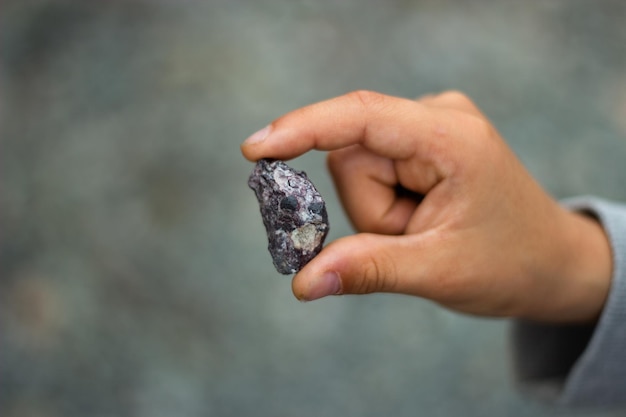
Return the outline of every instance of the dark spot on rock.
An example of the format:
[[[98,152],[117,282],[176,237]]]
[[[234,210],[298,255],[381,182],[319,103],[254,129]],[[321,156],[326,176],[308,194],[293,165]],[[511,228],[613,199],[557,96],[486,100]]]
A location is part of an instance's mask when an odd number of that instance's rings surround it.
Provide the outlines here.
[[[292,195],[283,198],[280,203],[280,208],[284,210],[293,211],[297,210],[298,206],[298,201],[296,197]]]
[[[324,208],[324,203],[320,202],[314,202],[308,206],[308,210],[312,213],[317,214],[321,214]]]

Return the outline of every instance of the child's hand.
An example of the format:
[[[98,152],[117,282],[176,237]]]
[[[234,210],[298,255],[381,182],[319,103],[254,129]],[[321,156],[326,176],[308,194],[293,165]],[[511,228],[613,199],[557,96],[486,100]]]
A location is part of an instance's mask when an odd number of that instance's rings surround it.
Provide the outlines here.
[[[513,316],[552,321],[588,321],[598,317],[608,292],[612,265],[609,245],[601,227],[594,220],[562,209],[532,178],[486,118],[467,97],[455,91],[411,101],[370,92],[355,92],[350,94],[296,110],[274,121],[269,128],[254,135],[242,145],[242,153],[251,161],[263,158],[290,159],[313,149],[329,151],[328,163],[344,208],[359,234],[342,238],[330,244],[293,279],[293,292],[299,299],[311,300],[332,294],[358,294],[376,292],[393,292],[425,297],[451,308],[468,313],[496,316]],[[421,202],[398,189],[404,189],[425,196]]]

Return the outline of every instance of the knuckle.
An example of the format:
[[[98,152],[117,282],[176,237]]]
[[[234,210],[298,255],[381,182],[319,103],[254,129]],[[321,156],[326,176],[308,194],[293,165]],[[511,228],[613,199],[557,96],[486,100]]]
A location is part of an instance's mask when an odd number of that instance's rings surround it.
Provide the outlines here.
[[[443,100],[453,103],[466,105],[469,104],[473,105],[472,100],[464,93],[460,91],[456,90],[450,90],[442,93],[438,96]]]
[[[360,289],[360,293],[371,293],[376,291],[380,287],[383,275],[379,264],[376,259],[372,258],[364,265]]]
[[[368,135],[370,117],[374,114],[378,112],[386,99],[384,95],[379,93],[367,90],[358,90],[347,94],[347,98],[360,108],[362,120],[362,128],[361,137],[365,139]]]
[[[362,272],[359,277],[355,280],[351,289],[354,293],[363,294],[378,292],[392,292],[396,286],[396,278],[394,265],[390,258],[383,253],[377,251],[376,255],[370,255],[367,260],[363,263]]]
[[[351,92],[347,95],[351,100],[355,101],[367,111],[374,105],[380,104],[385,98],[385,96],[379,93],[373,91],[365,90],[359,90]]]
[[[494,133],[494,129],[490,122],[484,118],[470,115],[468,115],[465,121],[470,131],[474,133],[474,136],[480,139],[484,139],[492,137]]]

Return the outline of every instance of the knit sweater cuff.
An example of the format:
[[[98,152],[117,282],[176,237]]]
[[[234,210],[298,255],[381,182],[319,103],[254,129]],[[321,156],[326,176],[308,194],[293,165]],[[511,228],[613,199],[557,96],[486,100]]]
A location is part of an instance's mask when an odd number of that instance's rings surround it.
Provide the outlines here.
[[[613,271],[609,296],[597,323],[593,326],[558,325],[521,321],[514,322],[512,335],[514,362],[518,378],[524,388],[536,395],[563,405],[582,406],[599,406],[626,405],[626,206],[591,197],[580,197],[563,201],[563,205],[572,210],[586,212],[596,217],[607,233],[612,251]]]

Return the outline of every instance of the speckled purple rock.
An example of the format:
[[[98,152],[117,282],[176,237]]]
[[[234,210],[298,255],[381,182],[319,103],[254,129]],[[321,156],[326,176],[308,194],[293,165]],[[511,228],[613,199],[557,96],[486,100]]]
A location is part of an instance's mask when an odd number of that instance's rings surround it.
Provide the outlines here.
[[[294,170],[283,162],[276,160],[263,159],[258,161],[252,173],[249,178],[248,185],[254,190],[258,200],[269,243],[268,248],[272,256],[274,265],[281,274],[291,274],[299,271],[320,252],[329,229],[328,218],[324,200],[307,176],[305,172]]]

